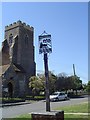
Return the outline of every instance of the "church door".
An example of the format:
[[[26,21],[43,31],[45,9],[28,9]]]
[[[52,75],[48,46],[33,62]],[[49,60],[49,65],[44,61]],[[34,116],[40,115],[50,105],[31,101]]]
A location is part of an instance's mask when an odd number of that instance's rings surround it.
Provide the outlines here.
[[[13,86],[11,82],[9,82],[8,85],[8,89],[9,97],[12,98],[13,94]]]

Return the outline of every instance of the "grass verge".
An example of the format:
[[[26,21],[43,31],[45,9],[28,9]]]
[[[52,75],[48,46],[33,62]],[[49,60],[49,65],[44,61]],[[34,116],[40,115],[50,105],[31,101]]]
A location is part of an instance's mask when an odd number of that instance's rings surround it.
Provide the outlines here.
[[[69,113],[88,113],[88,102],[84,103],[83,103],[76,105],[72,105],[63,107],[59,107],[54,110],[64,110],[64,112]]]
[[[84,115],[74,114],[76,115],[72,114],[69,114],[69,113],[88,113],[88,101],[87,103],[77,104],[79,105],[74,105],[63,107],[59,107],[54,110],[59,110],[57,111],[62,110],[65,112],[63,113],[68,113],[68,114],[65,114],[64,115],[65,120],[90,120],[87,118],[90,118],[88,115]]]

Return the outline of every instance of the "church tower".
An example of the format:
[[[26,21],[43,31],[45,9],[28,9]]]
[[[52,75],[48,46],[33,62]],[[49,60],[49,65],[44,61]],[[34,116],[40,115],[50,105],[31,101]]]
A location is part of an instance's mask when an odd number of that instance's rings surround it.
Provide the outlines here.
[[[13,64],[19,65],[25,70],[27,78],[29,78],[31,76],[35,75],[36,65],[35,67],[34,54],[34,44],[33,46],[34,42],[34,28],[28,25],[25,24],[27,23],[23,23],[20,21],[18,21],[5,27],[5,40],[7,40],[8,45],[7,45],[9,49],[8,51],[9,53],[7,54],[9,55],[8,58],[7,62],[8,61],[11,63],[15,63]]]

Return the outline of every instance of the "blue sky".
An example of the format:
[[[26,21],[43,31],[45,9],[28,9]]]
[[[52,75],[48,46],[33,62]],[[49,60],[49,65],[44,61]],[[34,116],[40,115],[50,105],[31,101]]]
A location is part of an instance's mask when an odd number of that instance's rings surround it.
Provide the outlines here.
[[[52,36],[52,47],[53,51],[52,52],[49,56],[48,58],[49,62],[48,61],[49,66],[49,70],[54,72],[56,74],[60,74],[58,73],[64,72],[70,75],[74,74],[73,73],[72,65],[75,64],[76,70],[76,74],[81,77],[84,83],[87,83],[88,77],[88,3],[82,2],[62,2],[54,3],[56,2],[47,3],[33,2],[35,3],[29,2],[11,2],[6,2],[8,3],[3,2],[2,5],[2,40],[0,40],[0,44],[4,38],[4,27],[16,21],[20,20],[34,27],[34,36],[35,54],[36,70],[39,71],[44,71],[43,55],[39,55],[38,48],[38,35],[40,35],[44,30]]]

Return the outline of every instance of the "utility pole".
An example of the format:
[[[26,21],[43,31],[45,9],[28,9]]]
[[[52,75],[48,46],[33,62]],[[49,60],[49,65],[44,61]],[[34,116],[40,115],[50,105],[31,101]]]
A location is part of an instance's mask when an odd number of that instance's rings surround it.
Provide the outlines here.
[[[74,77],[75,82],[77,79],[78,78],[80,77],[77,77],[75,71],[75,67],[73,63],[73,67]],[[77,84],[76,86],[76,96],[77,94]]]
[[[74,76],[76,76],[75,69],[75,65],[73,63],[73,70]]]

